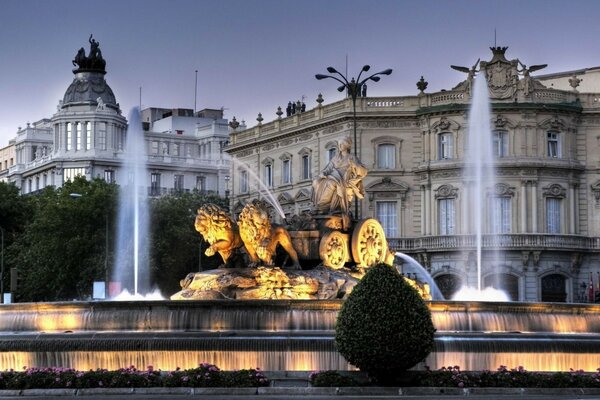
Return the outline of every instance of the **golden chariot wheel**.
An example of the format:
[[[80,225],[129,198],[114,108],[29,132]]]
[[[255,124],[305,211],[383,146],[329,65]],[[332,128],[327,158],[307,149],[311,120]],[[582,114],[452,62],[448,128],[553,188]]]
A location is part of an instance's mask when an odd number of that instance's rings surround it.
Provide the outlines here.
[[[319,253],[324,266],[334,269],[340,269],[344,267],[345,263],[349,260],[348,235],[335,230],[325,234],[320,241],[319,249]]]
[[[376,220],[372,218],[368,218],[358,222],[353,231],[351,243],[352,254],[355,262],[362,267],[370,267],[382,262],[385,262],[388,249],[384,231],[380,223]]]

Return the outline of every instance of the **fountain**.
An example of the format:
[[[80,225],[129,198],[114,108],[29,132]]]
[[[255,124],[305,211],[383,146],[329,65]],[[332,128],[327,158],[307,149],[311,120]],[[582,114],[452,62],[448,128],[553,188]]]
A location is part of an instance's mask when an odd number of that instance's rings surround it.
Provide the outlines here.
[[[147,193],[145,191],[146,173],[146,158],[145,143],[140,118],[139,109],[134,108],[129,115],[129,123],[124,154],[124,160],[123,179],[128,182],[120,187],[116,245],[115,268],[113,275],[113,281],[118,283],[123,292],[127,291],[136,298],[140,298],[142,294],[149,292],[150,284],[149,275],[149,236],[148,232],[149,220]]]
[[[210,243],[210,252],[220,254],[226,264],[250,239],[257,268],[226,268],[186,277],[182,282],[181,299],[194,299],[200,290],[207,294],[202,301],[130,301],[11,304],[0,307],[0,370],[25,366],[50,367],[69,367],[83,370],[99,368],[115,369],[132,364],[141,367],[151,364],[157,369],[193,368],[203,361],[214,363],[225,369],[255,368],[295,371],[354,369],[336,352],[334,336],[336,318],[346,296],[365,269],[377,262],[391,260],[383,231],[376,220],[352,221],[347,211],[353,195],[362,195],[363,166],[346,150],[332,163],[351,164],[359,173],[333,169],[319,178],[314,187],[322,196],[313,196],[314,205],[329,214],[319,214],[309,222],[298,219],[296,227],[278,227],[271,223],[259,203],[246,210],[254,224],[237,226],[231,217],[212,211],[199,211],[195,227]],[[600,305],[576,304],[461,301],[435,301],[428,302],[436,330],[435,349],[423,363],[434,369],[457,364],[464,370],[494,369],[501,365],[513,366],[522,365],[529,370],[562,371],[572,368],[595,372],[600,354]],[[136,191],[136,173],[132,171],[127,206],[119,217],[131,227],[119,234],[128,244],[121,244],[125,269],[115,278],[135,292],[147,290],[148,282],[138,282],[146,256],[138,251],[147,247],[147,235],[133,227],[148,213],[139,201],[145,194]],[[280,268],[273,246],[275,238],[287,246],[287,257],[303,262],[320,259],[323,265],[310,271]],[[130,118],[127,149],[143,149],[143,145],[128,142],[142,137],[135,112]],[[481,288],[481,242],[482,218],[480,213],[472,224],[478,226],[478,287]],[[215,281],[222,282],[232,273],[225,297],[223,287],[211,286]],[[143,172],[143,163],[128,155],[129,165]],[[482,190],[478,190],[478,210],[484,208]],[[333,196],[350,192],[350,198],[340,199]],[[469,171],[464,173],[470,180],[479,173]],[[344,182],[352,185],[352,191],[345,190]],[[347,270],[347,264],[356,267],[350,274]],[[486,86],[482,76],[477,86]],[[257,235],[248,235],[256,227]],[[474,148],[492,145],[469,145]]]

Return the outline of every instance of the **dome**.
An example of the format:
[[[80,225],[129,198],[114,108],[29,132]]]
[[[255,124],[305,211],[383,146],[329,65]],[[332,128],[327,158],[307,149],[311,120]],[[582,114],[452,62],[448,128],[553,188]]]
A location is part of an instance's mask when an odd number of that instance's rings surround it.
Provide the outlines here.
[[[65,93],[62,105],[63,108],[73,105],[80,105],[85,104],[96,105],[99,103],[98,98],[107,106],[118,110],[118,107],[114,94],[112,90],[106,82],[103,73],[95,72],[77,72],[73,81]]]

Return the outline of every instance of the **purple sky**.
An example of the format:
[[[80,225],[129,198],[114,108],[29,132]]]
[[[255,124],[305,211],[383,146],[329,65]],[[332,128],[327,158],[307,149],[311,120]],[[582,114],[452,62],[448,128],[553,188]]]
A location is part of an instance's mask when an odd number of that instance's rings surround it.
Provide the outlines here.
[[[225,116],[246,120],[249,126],[255,125],[257,112],[262,112],[266,122],[274,119],[276,108],[306,96],[307,109],[314,107],[317,94],[322,91],[326,103],[341,99],[333,80],[315,81],[314,74],[324,73],[330,64],[342,72],[348,55],[349,76],[356,74],[364,64],[370,64],[373,72],[393,67],[394,73],[369,86],[370,96],[411,95],[418,93],[415,84],[422,74],[429,83],[428,92],[449,89],[465,77],[450,68],[449,64],[471,66],[479,58],[490,60],[491,54],[487,47],[494,45],[494,27],[497,31],[497,45],[508,46],[507,59],[520,58],[526,65],[549,63],[543,74],[600,65],[600,23],[600,1],[506,0],[401,1],[365,0],[173,0],[166,1],[140,0],[1,0],[0,8],[0,148],[16,135],[17,127],[52,115],[73,77],[71,60],[81,46],[89,52],[88,36],[93,33],[107,62],[107,78],[125,115],[139,102],[139,87],[143,87],[142,106],[194,108],[194,71],[198,70],[198,109],[225,107]]]

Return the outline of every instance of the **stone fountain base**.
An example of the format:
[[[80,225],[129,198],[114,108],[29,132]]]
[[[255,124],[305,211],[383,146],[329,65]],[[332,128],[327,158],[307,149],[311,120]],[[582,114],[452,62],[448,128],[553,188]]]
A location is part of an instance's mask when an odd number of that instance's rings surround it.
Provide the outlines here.
[[[354,273],[349,271],[333,270],[320,266],[310,270],[285,270],[278,267],[271,268],[263,267],[243,269],[218,269],[189,274],[181,282],[182,290],[171,296],[171,300],[194,300],[229,299],[250,300],[255,299],[266,300],[270,299],[313,300],[343,299],[347,297],[363,275],[359,272]]]

